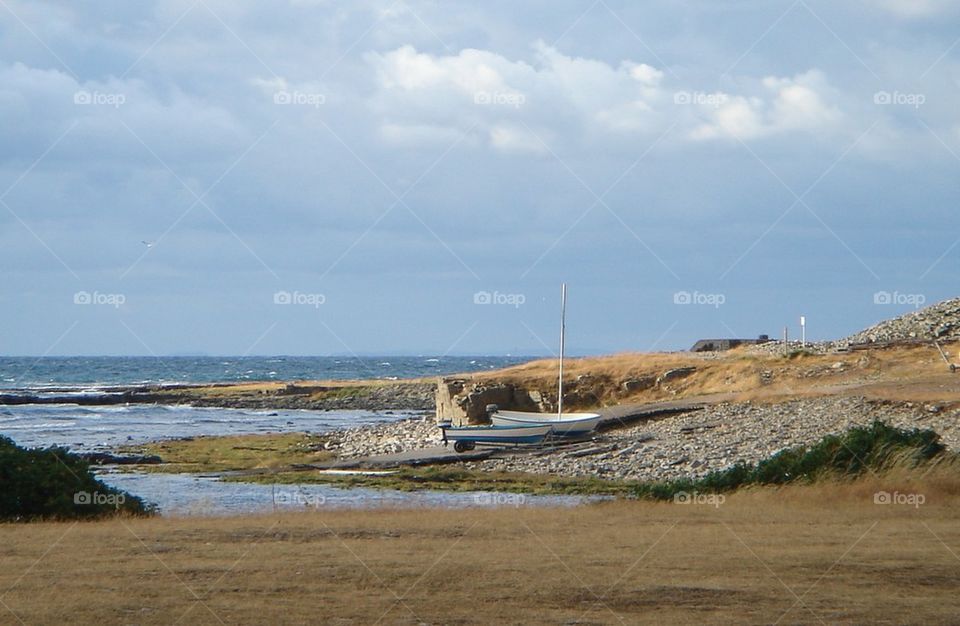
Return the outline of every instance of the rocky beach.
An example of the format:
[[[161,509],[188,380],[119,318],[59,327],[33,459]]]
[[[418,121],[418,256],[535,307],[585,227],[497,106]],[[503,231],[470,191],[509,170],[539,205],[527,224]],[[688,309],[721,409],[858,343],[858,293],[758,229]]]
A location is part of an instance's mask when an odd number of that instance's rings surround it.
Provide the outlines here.
[[[853,425],[868,425],[877,419],[901,428],[927,428],[935,430],[950,449],[960,451],[960,407],[947,407],[938,403],[892,402],[856,397],[806,399],[774,404],[754,402],[719,404],[678,414],[644,420],[621,427],[611,427],[585,441],[532,450],[502,450],[489,459],[464,463],[466,467],[483,471],[525,472],[570,477],[596,476],[613,480],[662,480],[680,477],[698,477],[740,462],[755,463],[785,448],[814,443],[826,435],[842,433]],[[334,452],[342,459],[355,459],[435,447],[440,444],[440,434],[432,415],[391,423],[329,433],[324,449]]]

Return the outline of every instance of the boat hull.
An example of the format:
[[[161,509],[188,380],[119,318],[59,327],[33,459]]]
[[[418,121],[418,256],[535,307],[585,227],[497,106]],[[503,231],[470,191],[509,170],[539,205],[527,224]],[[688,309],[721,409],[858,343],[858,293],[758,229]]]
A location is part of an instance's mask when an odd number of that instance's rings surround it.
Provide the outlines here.
[[[552,425],[526,424],[512,424],[505,426],[474,426],[456,427],[450,426],[442,427],[445,441],[461,441],[473,443],[531,444],[540,443],[553,431]]]
[[[527,424],[548,425],[553,427],[553,434],[561,436],[580,436],[585,435],[595,430],[601,419],[601,415],[594,413],[569,413],[561,415],[559,420],[557,415],[540,413],[513,411],[498,411],[490,415],[492,423],[496,426],[516,426]]]

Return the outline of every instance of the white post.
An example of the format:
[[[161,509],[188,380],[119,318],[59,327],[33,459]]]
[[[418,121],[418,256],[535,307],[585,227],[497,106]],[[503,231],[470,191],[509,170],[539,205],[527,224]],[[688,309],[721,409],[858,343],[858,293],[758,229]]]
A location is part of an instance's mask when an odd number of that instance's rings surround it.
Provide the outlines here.
[[[563,368],[565,336],[565,316],[566,286],[563,282],[561,288],[561,316],[560,339],[559,364],[558,391],[558,421],[562,419],[563,401]]]
[[[801,347],[805,347],[805,327],[806,323],[805,316],[800,316],[801,336]]]

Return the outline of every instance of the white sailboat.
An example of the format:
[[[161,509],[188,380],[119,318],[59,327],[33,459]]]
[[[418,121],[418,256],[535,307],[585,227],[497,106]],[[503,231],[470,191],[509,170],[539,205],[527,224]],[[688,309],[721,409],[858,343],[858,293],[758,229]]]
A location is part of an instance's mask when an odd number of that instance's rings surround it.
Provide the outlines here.
[[[565,345],[565,322],[566,284],[561,285],[561,316],[557,414],[551,414],[517,411],[504,411],[498,410],[489,415],[494,426],[548,425],[553,426],[553,435],[570,437],[586,435],[594,430],[602,417],[596,413],[563,413],[563,365]]]

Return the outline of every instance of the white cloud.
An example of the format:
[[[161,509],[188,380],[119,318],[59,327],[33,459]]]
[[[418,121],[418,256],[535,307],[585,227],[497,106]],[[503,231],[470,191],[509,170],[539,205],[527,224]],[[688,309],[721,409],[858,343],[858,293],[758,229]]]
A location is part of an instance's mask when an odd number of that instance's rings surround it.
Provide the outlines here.
[[[838,107],[827,102],[832,93],[823,74],[815,69],[791,78],[769,77],[763,79],[759,96],[725,96],[717,100],[718,104],[705,104],[701,107],[706,113],[707,121],[692,130],[691,137],[700,140],[727,137],[734,137],[745,140],[794,131],[815,131],[828,129],[833,126],[843,117]]]
[[[632,77],[642,83],[652,85],[657,85],[664,76],[663,72],[643,63],[637,65],[631,66],[629,72]]]
[[[452,87],[468,95],[477,91],[502,89],[506,86],[497,68],[511,65],[509,61],[500,56],[490,52],[472,49],[465,49],[455,56],[436,57],[429,54],[417,52],[413,46],[407,45],[382,55],[373,54],[369,57],[376,67],[381,86],[387,89],[397,88],[406,91],[412,91],[443,87]]]
[[[489,138],[489,146],[500,151],[537,153],[543,148],[539,141],[531,141],[526,127],[550,128],[567,141],[584,136],[597,143],[615,141],[624,134],[660,133],[677,123],[682,135],[699,141],[735,136],[745,140],[796,131],[818,131],[830,128],[842,118],[840,108],[833,103],[834,93],[823,73],[815,69],[792,77],[773,77],[745,81],[738,94],[706,92],[689,85],[687,90],[670,89],[664,83],[664,72],[647,64],[627,59],[615,65],[599,60],[567,55],[539,40],[533,44],[533,63],[510,59],[491,51],[466,49],[451,55],[432,55],[407,45],[382,54],[367,55],[376,72],[378,87],[372,105],[381,117],[382,137],[393,140],[432,142],[452,129],[476,127]],[[424,129],[438,127],[449,129],[442,134]],[[676,100],[679,93],[687,94],[686,102]]]
[[[531,139],[524,125],[556,128],[582,125],[600,133],[641,132],[654,130],[657,125],[656,104],[669,100],[660,86],[664,73],[648,64],[625,61],[616,66],[597,60],[568,56],[541,41],[533,43],[533,63],[509,59],[492,51],[465,49],[454,55],[435,55],[419,52],[409,44],[382,54],[369,54],[368,61],[375,67],[378,89],[371,106],[383,117],[383,137],[396,137],[397,126],[418,127],[438,124],[461,128],[477,125],[488,137],[490,147],[502,151],[537,153],[543,150],[541,142]]]

